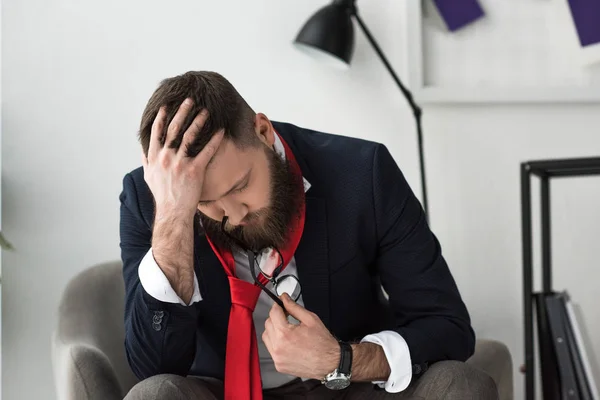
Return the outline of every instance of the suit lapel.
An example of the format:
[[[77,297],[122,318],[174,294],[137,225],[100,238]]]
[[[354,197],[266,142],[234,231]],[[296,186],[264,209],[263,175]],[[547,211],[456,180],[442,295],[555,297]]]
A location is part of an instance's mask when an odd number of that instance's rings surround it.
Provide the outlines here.
[[[326,203],[323,198],[311,197],[307,194],[306,203],[306,216],[303,234],[295,255],[298,273],[301,284],[303,301],[306,308],[318,315],[328,328],[330,321],[329,271],[326,214]]]
[[[302,237],[295,254],[295,258],[302,291],[302,297],[306,308],[318,315],[326,326],[330,328],[330,283],[327,226],[327,206],[324,194],[321,189],[322,185],[317,175],[313,173],[306,157],[311,154],[312,148],[304,143],[301,135],[295,134],[297,129],[293,126],[274,122],[275,129],[284,139],[290,147],[299,165],[303,175],[312,186],[306,194],[306,210],[305,225]]]

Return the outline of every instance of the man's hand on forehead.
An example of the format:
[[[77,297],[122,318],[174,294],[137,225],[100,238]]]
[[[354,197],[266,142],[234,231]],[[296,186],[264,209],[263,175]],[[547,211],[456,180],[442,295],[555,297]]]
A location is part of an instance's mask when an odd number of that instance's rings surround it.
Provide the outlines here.
[[[160,137],[165,130],[166,110],[163,105],[159,111],[152,127],[151,136],[147,157],[143,156],[144,177],[155,199],[157,212],[178,213],[188,216],[194,215],[202,195],[202,187],[206,168],[216,153],[223,138],[223,131],[214,135],[200,153],[194,157],[187,157],[187,149],[201,131],[209,116],[207,110],[203,109],[195,117],[191,125],[183,134],[180,146],[174,148],[173,143],[177,141],[181,134],[180,130],[193,106],[192,99],[186,99],[181,105],[166,129],[166,136],[163,141]]]

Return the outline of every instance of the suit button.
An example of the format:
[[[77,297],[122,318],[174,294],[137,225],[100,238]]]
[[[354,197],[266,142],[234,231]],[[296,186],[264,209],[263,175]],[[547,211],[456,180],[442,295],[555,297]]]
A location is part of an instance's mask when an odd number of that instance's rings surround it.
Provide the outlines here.
[[[164,311],[157,311],[156,310],[155,315],[157,315],[162,318],[164,315]]]
[[[155,331],[159,331],[163,328],[162,327],[160,323],[153,323],[153,325],[152,326]]]
[[[421,366],[422,365],[416,364],[414,365],[413,366],[413,374],[416,375],[420,374],[422,369]]]
[[[162,317],[156,314],[153,317],[153,323],[156,324],[160,324],[162,321]]]

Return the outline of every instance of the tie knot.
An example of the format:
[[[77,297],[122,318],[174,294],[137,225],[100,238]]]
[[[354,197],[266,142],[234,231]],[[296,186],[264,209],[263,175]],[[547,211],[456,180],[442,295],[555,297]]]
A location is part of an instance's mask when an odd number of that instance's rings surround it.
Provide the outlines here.
[[[253,312],[261,291],[259,287],[251,283],[242,280],[235,277],[229,276],[229,280],[231,296],[231,300],[232,304],[239,305],[248,309]]]

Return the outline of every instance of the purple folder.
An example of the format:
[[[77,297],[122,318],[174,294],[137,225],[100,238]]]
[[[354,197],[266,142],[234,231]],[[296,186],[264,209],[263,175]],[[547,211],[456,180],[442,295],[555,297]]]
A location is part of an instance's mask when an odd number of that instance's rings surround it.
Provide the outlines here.
[[[484,12],[478,0],[434,0],[436,6],[450,31],[455,31],[462,28],[480,18],[484,16]],[[408,0],[411,1],[421,1],[419,0]]]
[[[569,4],[581,45],[582,46],[586,46],[598,43],[600,42],[600,0],[568,0]]]

